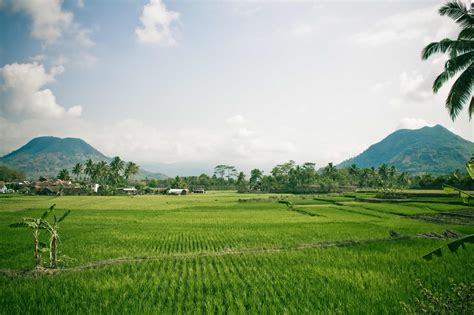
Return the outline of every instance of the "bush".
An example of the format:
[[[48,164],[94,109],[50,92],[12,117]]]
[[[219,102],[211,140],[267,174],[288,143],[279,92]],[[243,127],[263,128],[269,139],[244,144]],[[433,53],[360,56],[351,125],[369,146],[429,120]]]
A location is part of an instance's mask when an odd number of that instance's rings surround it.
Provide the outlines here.
[[[450,278],[450,286],[442,291],[435,292],[423,286],[420,279],[416,281],[419,288],[421,297],[415,299],[408,304],[404,302],[400,302],[404,311],[408,314],[453,314],[462,315],[467,314],[471,315],[474,311],[474,282],[466,284],[464,283],[456,283]]]

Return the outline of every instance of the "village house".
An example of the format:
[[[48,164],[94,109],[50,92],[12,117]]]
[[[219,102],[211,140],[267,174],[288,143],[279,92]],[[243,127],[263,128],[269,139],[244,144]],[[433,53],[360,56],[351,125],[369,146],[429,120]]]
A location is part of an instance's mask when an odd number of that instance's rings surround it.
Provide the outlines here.
[[[193,188],[192,192],[198,194],[205,194],[206,192],[205,188],[203,187],[197,187]]]
[[[34,193],[41,195],[48,195],[50,196],[62,194],[73,195],[77,195],[81,194],[81,188],[80,184],[69,181],[61,180],[50,180],[45,177],[40,177],[38,181],[32,183],[30,186]]]
[[[117,191],[118,192],[124,194],[132,195],[136,195],[138,192],[138,190],[134,187],[126,187],[122,188],[118,188]]]
[[[172,195],[185,195],[189,194],[189,190],[187,189],[169,189],[167,192],[167,194]]]

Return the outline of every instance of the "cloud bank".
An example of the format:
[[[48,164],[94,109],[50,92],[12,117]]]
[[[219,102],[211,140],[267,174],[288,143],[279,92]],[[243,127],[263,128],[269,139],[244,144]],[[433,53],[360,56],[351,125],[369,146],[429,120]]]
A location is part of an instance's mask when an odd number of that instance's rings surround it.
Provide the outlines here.
[[[7,114],[15,114],[30,117],[57,118],[62,118],[66,116],[80,116],[82,112],[82,106],[73,106],[67,109],[57,103],[56,98],[51,90],[43,87],[48,84],[55,81],[55,77],[64,71],[64,67],[61,65],[54,66],[47,72],[43,65],[36,62],[19,64],[19,63],[8,64],[0,68],[0,77],[4,83],[1,86],[0,92],[4,99],[0,105],[0,109]]]

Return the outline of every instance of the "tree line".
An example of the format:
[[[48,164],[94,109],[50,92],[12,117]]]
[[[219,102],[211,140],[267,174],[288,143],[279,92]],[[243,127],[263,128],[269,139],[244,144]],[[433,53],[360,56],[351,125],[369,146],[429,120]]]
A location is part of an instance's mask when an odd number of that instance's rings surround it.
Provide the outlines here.
[[[133,178],[139,171],[139,167],[136,163],[123,161],[120,157],[116,156],[108,163],[105,161],[94,162],[92,159],[88,159],[84,164],[77,162],[71,170],[65,168],[60,170],[57,178],[63,180],[70,180],[74,179],[80,182],[95,184],[96,183],[104,187],[115,188],[121,186],[130,184],[130,183]]]
[[[202,174],[198,176],[179,176],[162,180],[152,179],[145,179],[145,185],[150,187],[195,188],[202,188],[216,190],[234,189],[243,192],[308,193],[327,192],[350,190],[361,188],[384,190],[393,190],[409,188],[418,189],[441,189],[444,183],[450,184],[465,189],[474,189],[474,185],[467,173],[458,170],[450,174],[439,175],[427,174],[412,175],[398,170],[393,166],[383,164],[378,167],[361,168],[354,164],[347,168],[337,168],[332,162],[318,170],[315,163],[298,164],[291,160],[290,161],[276,166],[267,174],[261,169],[253,169],[248,176],[243,172],[230,165],[219,165],[215,167],[213,176]]]

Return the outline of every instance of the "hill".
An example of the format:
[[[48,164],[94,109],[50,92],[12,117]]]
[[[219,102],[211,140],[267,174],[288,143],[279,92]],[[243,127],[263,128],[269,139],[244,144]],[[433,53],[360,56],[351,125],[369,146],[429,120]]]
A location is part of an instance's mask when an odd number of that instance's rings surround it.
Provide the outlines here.
[[[0,158],[0,163],[8,166],[12,166],[24,172],[28,178],[34,179],[40,176],[46,176],[53,177],[57,175],[60,169],[65,168],[70,169],[77,163],[84,163],[87,159],[91,159],[96,162],[99,161],[105,161],[109,162],[111,158],[106,156],[83,140],[76,138],[61,138],[49,136],[39,137],[33,139],[18,149]],[[141,169],[136,178],[142,178],[146,177],[153,178],[166,178],[166,175],[159,173],[152,173]]]
[[[341,168],[355,164],[360,167],[377,167],[384,163],[395,166],[399,170],[412,173],[422,173],[426,172],[438,174],[451,172],[457,169],[464,170],[464,165],[474,152],[474,143],[464,139],[448,130],[439,124],[433,127],[425,127],[414,130],[403,129],[396,131],[385,138],[381,141],[369,147],[366,151],[355,157],[345,161],[337,166]]]

